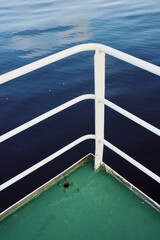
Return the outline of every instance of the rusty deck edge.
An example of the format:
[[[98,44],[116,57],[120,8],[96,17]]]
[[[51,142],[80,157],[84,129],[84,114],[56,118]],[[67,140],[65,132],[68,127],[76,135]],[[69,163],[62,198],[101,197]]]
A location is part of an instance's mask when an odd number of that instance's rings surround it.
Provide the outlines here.
[[[115,178],[129,188],[133,193],[139,197],[144,201],[146,202],[154,208],[159,212],[160,212],[160,205],[148,196],[143,192],[128,181],[119,174],[114,170],[106,164],[103,162],[100,167],[101,169],[105,169],[104,170]]]
[[[0,214],[0,221],[1,221],[5,218],[11,214],[12,214],[18,209],[31,200],[39,195],[50,187],[54,184],[60,180],[66,175],[67,175],[82,165],[86,162],[94,159],[94,155],[91,153],[89,153],[78,161],[62,172],[44,184],[26,196],[8,208],[2,212]]]

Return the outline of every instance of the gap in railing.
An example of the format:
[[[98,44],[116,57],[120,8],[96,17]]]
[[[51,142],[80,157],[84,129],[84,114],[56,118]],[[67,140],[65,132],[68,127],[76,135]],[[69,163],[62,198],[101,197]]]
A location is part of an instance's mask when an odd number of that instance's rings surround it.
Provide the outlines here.
[[[135,123],[116,112],[106,107],[106,112],[105,133],[105,139],[106,139],[113,144],[118,147],[123,151],[131,156],[152,171],[160,175],[160,170],[157,166],[157,162],[160,157],[159,148],[160,140],[158,136],[152,133],[151,132]],[[114,130],[114,135],[112,134],[113,132]]]
[[[2,183],[43,159],[44,158],[55,152],[76,139],[86,134],[94,133],[94,104],[93,100],[84,100],[86,101],[77,104],[65,110],[27,130],[13,137],[0,145],[1,159],[6,159],[6,161],[3,161],[1,165],[1,183]],[[85,108],[87,106],[88,112],[84,114]]]
[[[16,183],[5,189],[1,194],[1,199],[0,212],[1,212],[24,197],[28,194],[30,193],[40,186],[48,181],[52,178],[56,176],[70,166],[82,158],[90,152],[94,152],[94,144],[95,146],[94,140],[88,140],[80,144],[63,154],[44,166],[32,173],[27,176]]]
[[[160,170],[157,166],[158,159],[160,158],[159,151],[159,146],[160,142],[159,137],[153,134],[147,130],[135,123],[131,121],[112,110],[106,107],[105,136],[106,141],[107,140],[130,156],[156,174],[160,176]],[[107,152],[107,154],[105,149],[104,157],[104,161],[111,167],[132,183],[151,197],[154,198],[155,201],[160,202],[158,191],[159,187],[157,183],[150,178],[146,176],[140,171],[127,162],[116,154],[111,153],[111,151]],[[145,184],[145,179],[148,179],[148,184]],[[150,187],[149,180],[150,179],[152,188]],[[155,188],[153,187],[155,182]]]
[[[115,58],[106,55],[106,98],[121,107],[133,114],[141,118],[156,127],[160,129],[160,124],[159,120],[160,118],[159,103],[160,99],[159,98],[160,80],[159,76],[156,75],[139,68]]]
[[[42,68],[27,74],[23,76],[6,83],[0,86],[1,91],[0,94],[0,100],[1,108],[0,121],[1,123],[0,134],[2,134],[40,115],[67,101],[84,94],[93,93],[94,89],[93,62],[93,52],[84,52],[70,57],[46,66]],[[83,60],[80,65],[79,61],[82,57]]]
[[[123,177],[135,186],[143,192],[150,197],[155,201],[160,204],[159,191],[160,188],[159,183],[151,179],[151,178],[141,171],[133,166],[133,165],[129,163],[124,159],[115,153],[111,150],[106,147],[104,149],[104,162],[110,167],[120,174]]]

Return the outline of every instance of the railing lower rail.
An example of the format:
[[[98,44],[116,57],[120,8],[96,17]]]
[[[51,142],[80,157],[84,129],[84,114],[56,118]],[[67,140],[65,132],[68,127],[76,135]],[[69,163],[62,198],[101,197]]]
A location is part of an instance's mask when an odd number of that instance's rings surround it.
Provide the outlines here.
[[[160,136],[160,129],[157,128],[109,101],[104,97],[105,93],[105,54],[107,54],[122,60],[145,70],[160,76],[160,67],[156,66],[152,64],[132,56],[104,45],[98,44],[92,44],[84,44],[73,47],[37,61],[27,65],[0,76],[0,84],[2,84],[30,72],[57,61],[83,51],[87,51],[94,50],[95,52],[94,62],[95,80],[95,94],[88,94],[80,96],[68,102],[63,104],[48,112],[43,114],[36,118],[0,136],[0,143],[31,127],[65,109],[81,101],[89,99],[95,99],[95,135],[93,134],[86,135],[79,138],[31,167],[9,180],[4,183],[0,185],[0,191],[1,191],[44,165],[60,155],[83,141],[90,139],[95,139],[95,170],[102,164],[103,160],[103,149],[104,145],[108,147],[152,178],[156,181],[160,183],[160,177],[129,156],[113,145],[104,139],[104,106],[106,105],[116,111],[133,121],[147,129],[156,135]]]
[[[84,94],[86,95],[82,95],[67,102],[47,112],[35,118],[30,121],[29,121],[14,129],[0,136],[0,143],[1,143],[8,139],[25,130],[33,126],[50,117],[53,116],[58,113],[70,107],[79,102],[89,99],[95,99],[95,96],[92,94]]]
[[[1,191],[6,188],[23,178],[36,170],[48,163],[57,157],[61,155],[75,146],[86,140],[93,139],[95,139],[95,135],[89,134],[81,137],[69,144],[62,148],[56,152],[52,154],[46,158],[42,160],[36,164],[24,171],[7,181],[0,186],[0,191]]]

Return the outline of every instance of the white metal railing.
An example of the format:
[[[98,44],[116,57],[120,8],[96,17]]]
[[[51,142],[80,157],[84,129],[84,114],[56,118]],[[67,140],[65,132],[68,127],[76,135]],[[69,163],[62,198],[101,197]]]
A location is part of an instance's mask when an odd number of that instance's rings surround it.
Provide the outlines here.
[[[48,112],[43,114],[36,118],[0,136],[0,143],[31,127],[40,122],[48,118],[73,105],[81,101],[89,99],[95,99],[95,134],[89,134],[81,137],[59,150],[36,164],[14,177],[4,183],[0,185],[0,191],[1,191],[39,168],[73,147],[82,142],[89,139],[95,139],[95,169],[99,168],[103,161],[103,149],[104,145],[112,150],[149,176],[156,181],[160,183],[160,177],[126,154],[115,146],[110,143],[104,139],[104,109],[106,105],[116,111],[159,136],[160,136],[160,129],[157,128],[148,123],[125,110],[109,101],[105,97],[105,54],[107,54],[122,60],[145,70],[160,76],[160,67],[154,65],[127,54],[104,45],[98,44],[83,44],[68,49],[52,55],[7,73],[0,76],[0,84],[2,84],[30,72],[57,61],[72,55],[84,51],[88,51],[95,50],[94,63],[95,85],[95,94],[88,94],[80,96],[55,108]]]

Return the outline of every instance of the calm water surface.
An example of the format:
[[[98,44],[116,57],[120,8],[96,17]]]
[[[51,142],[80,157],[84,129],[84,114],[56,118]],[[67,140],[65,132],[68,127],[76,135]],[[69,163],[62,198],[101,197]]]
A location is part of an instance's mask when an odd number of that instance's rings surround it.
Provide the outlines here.
[[[160,66],[160,0],[135,0],[131,1],[95,0],[80,1],[66,0],[37,0],[33,1],[27,0],[23,2],[19,0],[7,1],[1,0],[0,9],[0,74],[4,73],[49,55],[78,44],[94,42],[105,44]],[[93,53],[81,53],[16,79],[1,86],[0,95],[0,135],[45,112],[68,100],[85,93],[93,93],[94,88],[93,79]],[[17,174],[41,160],[82,135],[94,132],[94,106],[92,100],[79,104],[41,123],[1,144],[0,149],[0,182],[2,183]],[[114,58],[106,56],[106,97],[115,103],[159,128],[160,124],[160,96],[159,92],[160,86],[160,78]],[[121,116],[106,108],[105,138],[156,173],[160,175],[160,142],[158,137]],[[86,154],[93,151],[94,145],[93,141],[88,141],[71,150],[39,170],[5,190],[1,194],[1,211],[78,160]],[[160,202],[158,184],[109,150],[105,149],[104,156],[105,162],[155,200]]]

